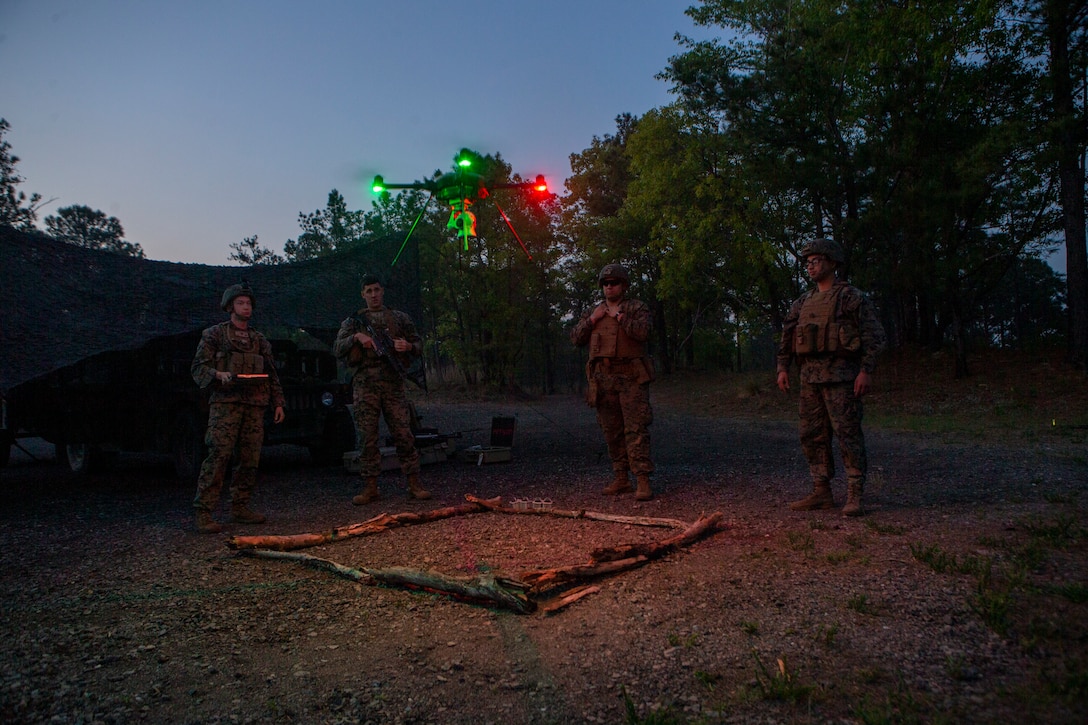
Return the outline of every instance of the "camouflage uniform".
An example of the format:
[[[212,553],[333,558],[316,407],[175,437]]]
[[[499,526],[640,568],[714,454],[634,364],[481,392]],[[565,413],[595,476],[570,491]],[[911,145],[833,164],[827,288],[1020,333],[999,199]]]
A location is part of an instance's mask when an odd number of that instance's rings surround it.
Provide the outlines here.
[[[867,473],[867,459],[862,427],[862,401],[854,394],[854,382],[860,371],[873,372],[879,354],[885,346],[885,334],[871,303],[860,290],[842,281],[836,281],[826,293],[813,288],[794,302],[784,323],[781,341],[777,351],[777,370],[786,372],[794,358],[800,363],[800,440],[817,490],[827,488],[835,473],[831,442],[833,433],[838,438],[849,486],[860,493]]]
[[[589,319],[593,309],[586,311],[570,333],[571,342],[578,346],[590,346],[586,371],[588,383],[587,403],[596,409],[598,422],[603,432],[615,474],[625,476],[630,471],[636,474],[649,474],[655,470],[650,455],[650,427],[653,417],[649,396],[649,384],[654,378],[652,362],[645,352],[645,344],[652,328],[652,316],[648,306],[637,300],[625,299],[620,302],[621,323],[607,316],[595,325]]]
[[[398,354],[406,369],[422,354],[422,340],[408,314],[382,306],[380,310],[361,309],[354,316],[343,321],[334,344],[334,353],[352,370],[353,404],[353,415],[361,447],[361,476],[365,479],[377,477],[381,470],[381,456],[379,442],[379,415],[383,415],[394,441],[402,471],[407,477],[418,475],[420,468],[420,457],[410,425],[411,415],[405,389],[405,380],[372,349],[361,347],[354,339],[354,334],[366,331],[360,320],[365,316],[376,331],[386,330],[390,338],[403,338],[412,345],[412,351]]]
[[[256,485],[256,474],[264,438],[264,414],[270,403],[275,408],[284,406],[285,402],[270,344],[264,336],[251,328],[241,329],[227,321],[204,330],[191,369],[193,378],[202,389],[210,389],[209,420],[205,439],[209,452],[200,469],[194,507],[197,511],[212,512],[218,504],[225,475],[235,449],[239,451],[239,460],[232,477],[231,492],[232,508],[245,508]],[[266,373],[269,379],[259,382],[222,384],[216,381],[216,371],[229,371],[235,374],[250,373]]]

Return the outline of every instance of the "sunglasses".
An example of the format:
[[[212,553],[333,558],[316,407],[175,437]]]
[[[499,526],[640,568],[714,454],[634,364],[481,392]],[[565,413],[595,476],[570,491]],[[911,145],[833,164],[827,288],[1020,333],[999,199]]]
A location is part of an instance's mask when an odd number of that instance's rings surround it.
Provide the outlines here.
[[[618,286],[623,283],[619,280],[609,279],[601,282],[601,287],[610,286]]]
[[[827,258],[818,256],[811,256],[806,258],[804,262],[805,266],[810,266],[815,264],[819,264],[827,261]]]

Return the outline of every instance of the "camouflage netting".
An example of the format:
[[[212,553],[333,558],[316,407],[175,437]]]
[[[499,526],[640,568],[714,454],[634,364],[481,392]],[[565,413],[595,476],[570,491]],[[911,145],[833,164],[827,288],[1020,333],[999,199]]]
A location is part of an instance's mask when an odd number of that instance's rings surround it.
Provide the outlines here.
[[[197,330],[227,319],[219,304],[223,289],[246,278],[257,296],[253,327],[264,332],[274,328],[301,329],[330,344],[341,321],[360,307],[359,280],[364,272],[376,272],[387,284],[386,302],[420,319],[421,307],[417,257],[406,252],[392,269],[390,265],[403,239],[388,238],[352,250],[293,264],[248,267],[187,264],[145,260],[81,248],[38,234],[27,234],[0,227],[0,390],[6,391],[19,384],[101,352],[138,348],[151,339]]]

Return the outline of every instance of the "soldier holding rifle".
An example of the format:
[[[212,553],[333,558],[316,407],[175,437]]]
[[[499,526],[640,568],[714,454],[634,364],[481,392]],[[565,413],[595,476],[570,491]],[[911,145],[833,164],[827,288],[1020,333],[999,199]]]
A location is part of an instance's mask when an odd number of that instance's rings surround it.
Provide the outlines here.
[[[379,416],[383,415],[393,438],[402,472],[406,476],[410,499],[429,499],[432,495],[422,488],[419,481],[420,459],[410,424],[410,411],[405,389],[405,372],[422,353],[422,342],[410,317],[406,313],[384,307],[384,288],[376,275],[365,275],[361,282],[361,294],[366,303],[365,307],[342,323],[334,345],[334,353],[352,370],[353,414],[360,444],[363,490],[351,500],[354,505],[364,505],[379,499],[378,479],[381,469],[381,455],[379,443]]]

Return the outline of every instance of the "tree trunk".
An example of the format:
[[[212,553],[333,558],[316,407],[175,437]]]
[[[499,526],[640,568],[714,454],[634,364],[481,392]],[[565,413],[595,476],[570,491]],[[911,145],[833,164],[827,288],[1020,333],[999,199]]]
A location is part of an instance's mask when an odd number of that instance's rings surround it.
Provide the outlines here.
[[[1088,252],[1085,227],[1085,171],[1082,165],[1086,141],[1083,132],[1083,118],[1078,119],[1074,101],[1069,52],[1071,38],[1070,31],[1077,16],[1083,17],[1083,1],[1047,0],[1043,6],[1049,47],[1049,75],[1053,91],[1051,124],[1055,131],[1054,143],[1057,156],[1060,192],[1067,261],[1067,303],[1069,311],[1069,358],[1071,363],[1082,369],[1088,368]]]

